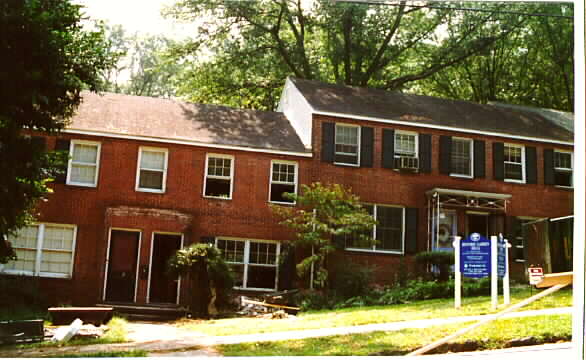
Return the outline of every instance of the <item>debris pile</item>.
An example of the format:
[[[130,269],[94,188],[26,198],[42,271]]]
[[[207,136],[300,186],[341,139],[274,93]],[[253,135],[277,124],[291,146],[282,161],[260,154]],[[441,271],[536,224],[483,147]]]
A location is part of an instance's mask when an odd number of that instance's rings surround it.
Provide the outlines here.
[[[94,339],[102,337],[108,328],[105,324],[97,327],[92,324],[83,324],[81,320],[77,319],[70,324],[71,325],[49,327],[45,328],[44,335],[45,339],[49,339],[52,341],[66,342],[73,339]]]
[[[240,309],[238,314],[246,316],[262,317],[269,319],[279,319],[294,318],[300,309],[300,308],[294,306],[290,306],[290,295],[297,291],[287,291],[283,292],[267,294],[256,297],[240,296],[239,299]]]

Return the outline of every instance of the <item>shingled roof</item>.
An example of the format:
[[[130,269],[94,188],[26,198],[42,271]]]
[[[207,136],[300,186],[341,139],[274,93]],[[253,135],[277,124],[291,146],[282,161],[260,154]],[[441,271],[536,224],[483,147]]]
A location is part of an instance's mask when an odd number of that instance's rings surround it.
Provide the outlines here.
[[[480,104],[472,102],[393,92],[376,89],[337,85],[302,79],[289,78],[313,109],[314,113],[398,121],[425,127],[442,127],[465,130],[482,133],[491,133],[564,142],[573,142],[573,132],[569,126],[563,126],[557,121],[548,117],[546,112],[529,111],[520,107],[508,107],[500,105]],[[565,119],[571,118],[573,123],[573,115],[566,113]]]
[[[287,118],[281,113],[238,109],[221,106],[197,104],[166,99],[109,93],[100,95],[84,91],[82,104],[66,129],[110,134],[154,138],[162,140],[173,140],[214,145],[223,145],[292,152],[307,152]]]

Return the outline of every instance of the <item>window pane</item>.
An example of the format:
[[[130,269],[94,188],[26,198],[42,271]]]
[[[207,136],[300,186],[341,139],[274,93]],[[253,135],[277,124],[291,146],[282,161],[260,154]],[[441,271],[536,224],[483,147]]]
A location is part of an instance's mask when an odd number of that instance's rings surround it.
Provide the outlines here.
[[[381,250],[398,251],[402,251],[402,235],[403,213],[403,208],[379,206],[377,208],[377,218],[378,224],[376,227],[376,241],[377,239],[376,249]]]
[[[337,163],[346,164],[358,164],[358,156],[356,155],[344,155],[336,154],[335,157],[334,161]]]
[[[234,286],[237,287],[244,287],[243,281],[244,277],[244,265],[237,265],[231,264],[230,267],[233,273],[234,277]]]
[[[165,154],[164,152],[142,150],[141,156],[141,160],[140,165],[141,169],[164,170]]]
[[[295,166],[293,165],[287,164],[273,163],[272,176],[272,181],[277,182],[282,182],[295,183]]]
[[[72,253],[68,252],[63,252],[43,251],[40,269],[41,273],[42,272],[69,274],[72,260]]]
[[[555,185],[571,187],[572,185],[572,173],[573,172],[569,171],[556,170],[555,175]]]
[[[416,156],[415,151],[415,134],[407,134],[395,132],[395,150],[394,148],[395,153],[399,155]]]
[[[78,162],[91,163],[95,164],[97,160],[97,151],[98,145],[78,144],[74,144],[72,159],[74,162]]]
[[[452,139],[451,168],[453,174],[466,175],[471,176],[471,158],[470,154],[471,150],[471,141],[467,140],[457,139]]]
[[[217,241],[217,246],[221,251],[224,257],[227,262],[244,263],[244,256],[245,242],[243,241],[225,240],[221,239]]]
[[[230,186],[231,180],[227,179],[222,179],[206,178],[205,196],[217,197],[228,198],[230,197]]]
[[[554,166],[557,168],[561,168],[570,169],[572,168],[571,159],[571,154],[569,153],[555,152],[554,155]]]
[[[232,172],[230,170],[231,166],[231,159],[225,158],[220,158],[208,157],[208,175],[230,177]]]
[[[282,193],[294,193],[295,189],[294,185],[278,184],[271,184],[271,186],[270,201],[277,202],[282,202],[291,203],[295,202],[291,199],[285,198]]]
[[[248,269],[247,284],[247,288],[258,288],[273,289],[275,288],[276,274],[276,266],[266,267],[268,266],[259,266],[249,265]]]
[[[355,147],[358,143],[358,127],[354,127],[342,126],[336,125],[336,139],[335,144],[355,145]]]
[[[163,172],[159,171],[141,170],[140,172],[139,187],[144,189],[148,189],[163,190]]]
[[[63,250],[72,251],[73,249],[73,236],[74,228],[66,228],[46,225],[44,232],[43,249]]]
[[[254,264],[265,264],[276,265],[276,244],[255,242],[251,242],[250,245],[249,263]]]
[[[9,270],[13,270],[24,271],[34,273],[35,268],[36,254],[37,253],[35,250],[15,249],[17,260],[8,262],[5,266],[5,269]]]
[[[521,164],[517,164],[505,163],[504,165],[505,175],[505,179],[521,180],[523,179],[522,174],[522,166]]]
[[[513,146],[505,145],[504,150],[504,158],[505,162],[512,162],[520,164],[522,163],[522,148]]]
[[[11,244],[13,248],[21,248],[36,249],[37,247],[38,225],[33,225],[31,226],[27,226],[19,229],[16,235],[9,235],[8,240]]]
[[[71,182],[87,184],[94,184],[95,180],[96,170],[96,166],[86,165],[81,165],[72,163],[71,170],[70,180]]]

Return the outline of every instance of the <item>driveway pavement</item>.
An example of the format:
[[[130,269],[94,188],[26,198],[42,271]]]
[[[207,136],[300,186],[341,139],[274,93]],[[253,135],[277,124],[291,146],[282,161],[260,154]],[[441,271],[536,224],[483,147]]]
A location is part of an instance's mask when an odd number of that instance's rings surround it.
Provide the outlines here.
[[[178,328],[167,324],[155,323],[130,322],[128,337],[130,342],[118,344],[105,344],[81,346],[65,346],[56,348],[50,347],[45,348],[0,350],[0,357],[45,357],[68,353],[90,353],[102,351],[144,350],[148,352],[150,356],[163,356],[167,357],[186,356],[192,357],[207,356],[220,356],[213,348],[214,345],[287,340],[371,332],[376,331],[394,331],[410,328],[420,328],[479,320],[492,315],[479,315],[438,319],[418,320],[354,326],[255,334],[223,336],[211,336]],[[571,350],[570,345],[558,344],[544,347],[529,347],[528,351],[520,348],[501,350],[499,360],[512,359],[518,360],[523,359],[537,360],[542,357],[535,357],[534,349],[539,348],[544,354],[550,352],[550,360],[554,353],[559,352],[566,354]],[[525,311],[508,314],[501,318],[510,318],[543,315],[566,314],[573,312],[571,307]],[[491,351],[486,354],[482,352],[474,352],[469,354],[435,355],[426,356],[426,359],[456,359],[458,355],[464,359],[472,357],[483,359],[489,359],[497,352]],[[555,354],[559,360],[574,359],[571,355],[559,357]]]

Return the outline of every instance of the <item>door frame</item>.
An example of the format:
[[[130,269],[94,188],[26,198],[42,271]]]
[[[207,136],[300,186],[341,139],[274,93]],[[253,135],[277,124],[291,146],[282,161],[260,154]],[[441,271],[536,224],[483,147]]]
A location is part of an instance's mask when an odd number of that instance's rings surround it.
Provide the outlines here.
[[[147,290],[146,303],[151,303],[150,298],[151,277],[152,271],[152,266],[154,245],[154,241],[155,235],[159,234],[164,235],[173,235],[180,236],[180,250],[184,245],[184,234],[182,233],[173,232],[157,231],[153,231],[151,235],[151,239],[149,259],[149,267],[147,285]],[[177,291],[176,304],[179,304],[181,284],[181,276],[179,276],[177,283]]]
[[[142,241],[142,232],[140,229],[136,229],[116,227],[110,227],[108,230],[108,237],[106,253],[105,264],[104,280],[102,296],[102,301],[106,302],[106,294],[108,275],[110,257],[111,237],[113,230],[118,231],[123,231],[139,233],[137,254],[135,274],[134,295],[133,301],[135,304],[137,300],[138,280],[140,260],[140,256]]]

